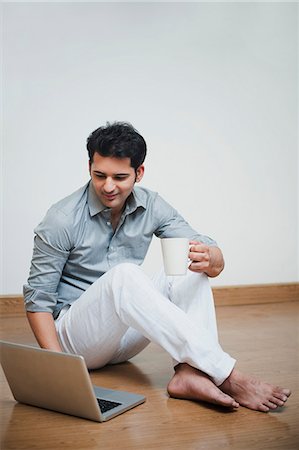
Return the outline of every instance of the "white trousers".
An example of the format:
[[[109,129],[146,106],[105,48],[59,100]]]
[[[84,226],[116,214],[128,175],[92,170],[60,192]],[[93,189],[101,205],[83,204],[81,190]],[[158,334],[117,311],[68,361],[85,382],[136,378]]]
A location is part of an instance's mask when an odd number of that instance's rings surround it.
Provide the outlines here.
[[[152,341],[164,348],[174,360],[174,364],[186,363],[206,373],[212,378],[216,385],[220,385],[229,375],[235,364],[235,360],[222,350],[218,341],[216,321],[212,292],[206,275],[189,272],[185,277],[166,277],[162,271],[152,279],[147,276],[139,266],[129,263],[123,263],[110,270],[89,287],[82,295],[67,311],[63,311],[55,322],[59,340],[64,351],[82,355],[89,369],[99,368],[109,364],[115,364],[128,360],[140,352]]]

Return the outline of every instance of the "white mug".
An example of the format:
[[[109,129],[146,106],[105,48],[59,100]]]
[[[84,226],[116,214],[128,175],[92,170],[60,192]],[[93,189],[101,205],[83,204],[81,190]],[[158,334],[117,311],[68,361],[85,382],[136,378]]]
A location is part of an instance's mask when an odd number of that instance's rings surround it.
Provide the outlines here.
[[[189,260],[188,261],[189,247],[189,238],[165,238],[161,240],[163,260],[165,273],[167,275],[185,275],[187,271]]]

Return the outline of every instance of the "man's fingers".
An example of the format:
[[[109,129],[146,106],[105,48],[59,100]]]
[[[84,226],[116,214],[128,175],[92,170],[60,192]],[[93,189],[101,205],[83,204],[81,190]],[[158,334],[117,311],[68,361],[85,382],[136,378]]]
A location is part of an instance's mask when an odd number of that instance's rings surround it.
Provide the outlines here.
[[[190,251],[194,252],[205,253],[203,252],[208,252],[209,248],[207,245],[201,243],[197,243],[193,244],[190,243],[190,248],[189,246]]]
[[[210,256],[209,247],[206,245],[198,242],[192,241],[190,241],[190,245],[189,258],[191,261],[189,268],[191,271],[196,272],[202,273],[209,269],[210,261]]]
[[[209,265],[209,263],[208,261],[204,261],[202,262],[193,262],[189,265],[189,269],[192,271],[197,272],[204,272],[208,269]]]
[[[205,261],[209,261],[209,254],[206,252],[202,252],[192,251],[192,249],[189,253],[189,258],[193,261],[198,262]]]

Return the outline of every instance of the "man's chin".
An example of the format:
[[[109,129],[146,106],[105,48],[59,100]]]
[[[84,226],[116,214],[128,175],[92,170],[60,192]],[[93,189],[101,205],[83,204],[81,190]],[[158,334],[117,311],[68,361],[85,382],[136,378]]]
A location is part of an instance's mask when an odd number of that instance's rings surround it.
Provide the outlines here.
[[[102,199],[101,198],[101,202],[103,203],[103,205],[109,208],[122,208],[121,203],[117,197],[110,200],[106,198]]]
[[[115,201],[119,200],[118,199],[117,195],[115,195],[110,198],[106,196],[101,197],[101,199],[102,203],[106,205],[109,205],[116,202]]]

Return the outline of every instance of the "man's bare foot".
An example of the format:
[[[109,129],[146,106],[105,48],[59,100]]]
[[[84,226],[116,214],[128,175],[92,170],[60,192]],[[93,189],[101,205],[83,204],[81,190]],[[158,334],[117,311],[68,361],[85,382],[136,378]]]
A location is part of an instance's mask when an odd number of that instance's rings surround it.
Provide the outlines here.
[[[167,389],[170,396],[176,398],[201,401],[207,402],[231,408],[238,408],[239,404],[230,396],[222,392],[212,381],[206,374],[184,363],[185,364],[179,364],[175,369],[175,375],[169,383]]]
[[[219,387],[223,392],[234,397],[237,402],[241,405],[254,410],[266,412],[273,410],[280,406],[284,405],[291,393],[290,389],[286,389],[257,380],[251,376],[245,375],[235,369],[234,368],[230,375]]]

